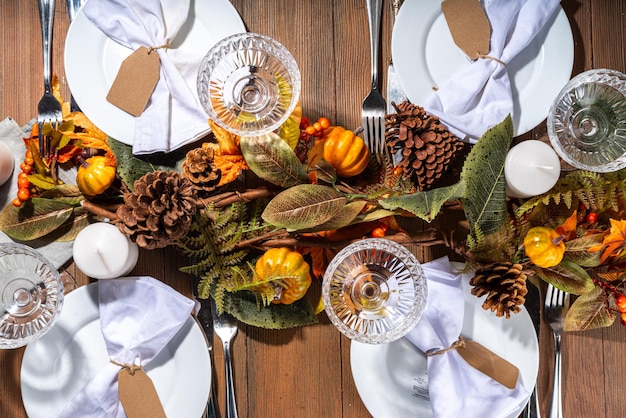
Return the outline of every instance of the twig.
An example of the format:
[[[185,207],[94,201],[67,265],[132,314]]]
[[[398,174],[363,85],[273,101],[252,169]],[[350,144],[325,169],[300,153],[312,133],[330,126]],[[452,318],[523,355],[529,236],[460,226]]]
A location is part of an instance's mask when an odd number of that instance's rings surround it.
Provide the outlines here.
[[[243,192],[233,191],[226,192],[206,198],[198,200],[198,205],[205,208],[207,205],[212,204],[217,208],[227,206],[239,202],[248,202],[257,199],[273,196],[277,192],[266,188],[259,188],[257,189],[249,189]]]
[[[95,204],[87,200],[83,200],[81,203],[82,208],[88,212],[101,217],[106,218],[113,221],[119,219],[115,213]]]

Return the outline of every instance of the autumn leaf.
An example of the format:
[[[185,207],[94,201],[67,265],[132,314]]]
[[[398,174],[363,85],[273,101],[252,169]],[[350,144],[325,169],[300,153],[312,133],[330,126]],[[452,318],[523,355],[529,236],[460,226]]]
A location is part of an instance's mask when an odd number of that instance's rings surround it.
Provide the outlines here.
[[[604,237],[602,245],[600,245],[589,248],[590,253],[600,251],[604,248],[604,251],[601,258],[601,263],[605,262],[610,257],[619,258],[626,254],[626,220],[620,220],[610,219],[611,226],[608,234]]]
[[[323,279],[324,274],[328,265],[337,253],[335,249],[330,248],[318,247],[305,247],[301,249],[303,254],[310,254],[312,261],[312,270],[315,277],[319,279]]]
[[[555,229],[557,233],[561,234],[561,235],[565,236],[565,241],[573,240],[573,239],[577,238],[577,211],[575,210],[569,218],[560,226]]]

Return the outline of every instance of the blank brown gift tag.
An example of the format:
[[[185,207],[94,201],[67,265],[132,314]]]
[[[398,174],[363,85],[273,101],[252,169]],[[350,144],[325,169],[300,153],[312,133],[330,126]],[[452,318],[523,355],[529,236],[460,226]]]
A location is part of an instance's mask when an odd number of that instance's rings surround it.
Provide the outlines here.
[[[472,340],[464,339],[464,346],[457,347],[457,351],[462,358],[469,364],[478,370],[510,389],[514,389],[517,383],[519,374],[519,370],[516,366],[492,352],[480,344]]]
[[[481,56],[488,54],[490,44],[491,30],[489,22],[485,13],[478,0],[445,0],[441,5],[443,13],[455,44],[471,59],[475,60]]]
[[[133,369],[123,368],[118,374],[118,395],[121,403],[128,418],[167,418],[153,383],[149,376],[141,369]]]
[[[152,49],[141,46],[123,61],[112,85],[106,97],[107,101],[119,108],[134,116],[138,116],[142,114],[160,78],[160,61],[158,53]]]

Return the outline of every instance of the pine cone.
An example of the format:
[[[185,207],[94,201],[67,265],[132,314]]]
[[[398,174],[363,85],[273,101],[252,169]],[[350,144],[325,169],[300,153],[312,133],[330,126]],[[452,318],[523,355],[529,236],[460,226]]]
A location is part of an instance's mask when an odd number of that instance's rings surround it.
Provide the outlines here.
[[[397,113],[386,115],[386,142],[393,152],[401,152],[402,159],[399,165],[421,192],[432,187],[433,183],[447,171],[454,159],[463,148],[463,143],[446,128],[436,116],[428,114],[423,108],[404,101],[398,105],[392,103]]]
[[[484,310],[490,310],[495,313],[499,317],[506,316],[508,319],[512,313],[517,313],[521,310],[520,306],[524,304],[526,295],[528,291],[526,282],[527,276],[523,271],[522,264],[515,264],[508,262],[501,262],[492,264],[478,269],[470,282],[472,294],[478,297],[485,295],[487,296],[482,306]]]
[[[126,234],[142,248],[151,249],[166,247],[187,234],[189,228],[197,208],[196,204],[197,196],[192,183],[175,171],[155,171],[146,174],[134,183],[134,192],[124,194],[124,204],[115,211],[119,219],[117,223],[120,230]]]
[[[186,157],[182,165],[182,176],[190,180],[196,188],[204,192],[210,192],[215,189],[221,178],[221,171],[213,165],[214,157],[214,148],[202,147],[190,150],[186,155]]]

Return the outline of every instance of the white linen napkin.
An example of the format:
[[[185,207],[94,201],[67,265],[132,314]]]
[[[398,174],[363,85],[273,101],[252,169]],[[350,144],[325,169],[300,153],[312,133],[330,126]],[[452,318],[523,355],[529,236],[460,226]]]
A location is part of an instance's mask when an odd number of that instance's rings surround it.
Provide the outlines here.
[[[159,81],[143,114],[135,118],[135,126],[133,142],[133,154],[142,154],[172,151],[200,138],[209,132],[207,117],[195,92],[197,68],[203,57],[187,53],[177,53],[167,48],[158,48],[158,52],[161,64]],[[156,47],[172,42],[190,14],[190,0],[89,0],[84,7],[84,12],[88,19],[110,38],[122,45],[134,50],[141,46]]]
[[[519,377],[515,389],[511,390],[471,366],[454,350],[427,357],[428,387],[431,405],[435,418],[482,417],[504,418],[509,416],[521,407],[528,397],[528,393],[521,383]],[[424,352],[443,350],[449,347],[458,340],[462,329],[464,314],[464,298],[461,277],[450,263],[447,256],[422,265],[427,281],[429,294],[426,308],[422,317],[415,328],[405,337]]]
[[[188,319],[195,305],[194,301],[184,296],[165,284],[151,277],[143,276],[98,281],[98,288],[100,320],[109,358],[121,364],[136,364],[144,367],[149,364],[179,331]],[[126,417],[118,397],[117,375],[121,366],[108,362],[66,406],[59,416],[69,418],[82,417],[99,418]]]
[[[514,104],[509,76],[505,65],[493,59],[480,58],[460,70],[426,100],[422,105],[425,110],[437,116],[458,137],[475,143],[488,129],[501,122],[508,115],[514,116]],[[490,51],[487,55],[506,63],[511,62],[534,38],[555,13],[559,7],[559,0],[483,0],[483,5],[492,29],[490,44]]]

